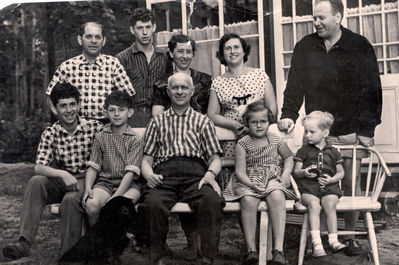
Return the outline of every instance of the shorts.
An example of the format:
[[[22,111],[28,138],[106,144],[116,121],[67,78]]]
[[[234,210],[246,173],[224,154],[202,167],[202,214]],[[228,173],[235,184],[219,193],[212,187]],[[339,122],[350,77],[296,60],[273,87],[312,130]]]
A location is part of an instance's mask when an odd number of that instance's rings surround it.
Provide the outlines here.
[[[338,146],[341,145],[359,145],[359,142],[356,133],[351,133],[351,134],[336,136],[328,136],[326,140],[329,144]],[[365,158],[369,157],[369,153],[367,150],[359,149],[360,150],[356,150],[356,156],[358,159]],[[353,157],[353,151],[351,150],[340,150],[340,152],[343,158],[349,158]]]
[[[332,194],[338,196],[338,198],[342,197],[342,192],[338,183],[329,184],[322,189],[321,190],[319,183],[316,181],[312,179],[303,179],[300,184],[299,189],[301,193],[306,193],[311,194],[319,198],[321,198],[327,195],[331,195]]]
[[[118,188],[120,184],[120,180],[117,184],[107,179],[101,178],[94,184],[93,188],[100,188],[104,190],[112,196],[116,191]],[[129,189],[132,188],[136,189],[137,190],[141,193],[143,183],[137,180],[133,180],[131,184]]]

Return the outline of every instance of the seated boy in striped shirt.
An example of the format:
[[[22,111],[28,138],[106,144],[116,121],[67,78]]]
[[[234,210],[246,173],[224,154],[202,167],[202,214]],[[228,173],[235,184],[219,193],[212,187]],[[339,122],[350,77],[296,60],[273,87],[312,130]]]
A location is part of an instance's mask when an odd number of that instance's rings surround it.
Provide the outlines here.
[[[132,199],[133,203],[136,203],[140,197],[141,191],[141,186],[139,181],[140,171],[140,167],[143,151],[143,144],[141,138],[134,133],[132,128],[127,123],[129,117],[131,117],[134,111],[131,104],[131,100],[126,92],[119,91],[115,91],[106,97],[104,109],[106,117],[110,120],[109,124],[105,125],[103,130],[95,136],[93,147],[89,160],[87,163],[88,169],[86,175],[85,186],[85,190],[82,203],[87,213],[89,226],[93,226],[97,222],[102,206],[113,197],[122,196]]]

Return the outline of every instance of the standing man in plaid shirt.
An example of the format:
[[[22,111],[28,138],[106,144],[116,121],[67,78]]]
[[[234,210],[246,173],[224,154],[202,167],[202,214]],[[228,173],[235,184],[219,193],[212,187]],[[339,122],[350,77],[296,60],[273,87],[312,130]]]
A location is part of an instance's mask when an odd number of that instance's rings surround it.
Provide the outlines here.
[[[116,56],[124,67],[137,93],[133,99],[133,105],[136,111],[129,120],[129,125],[133,127],[145,127],[152,116],[152,109],[153,87],[154,83],[162,79],[165,73],[166,65],[168,60],[166,54],[158,50],[153,43],[153,34],[156,30],[155,17],[151,11],[145,8],[138,8],[133,11],[130,20],[130,32],[134,35],[135,39],[134,43],[129,47],[119,53]]]
[[[116,89],[126,91],[131,97],[136,93],[123,67],[117,58],[107,55],[101,54],[101,51],[105,44],[106,40],[103,25],[97,22],[85,22],[81,27],[77,40],[82,49],[82,54],[72,58],[62,63],[56,71],[46,91],[47,96],[47,104],[54,115],[57,115],[55,106],[51,102],[50,97],[53,87],[58,83],[69,83],[78,88],[81,95],[81,103],[80,116],[90,119],[96,119],[105,124],[108,121],[104,115],[103,107],[106,96]]]
[[[66,83],[55,85],[50,96],[52,103],[55,107],[59,120],[43,132],[38,148],[34,171],[36,175],[31,178],[25,188],[20,220],[20,231],[18,243],[5,246],[3,250],[3,256],[13,260],[28,256],[37,233],[39,224],[45,205],[55,203],[60,203],[61,225],[61,255],[71,248],[80,238],[84,212],[81,205],[81,200],[84,190],[84,179],[86,168],[86,162],[89,158],[94,137],[102,128],[102,124],[96,120],[87,120],[78,116],[80,104],[78,88]]]
[[[146,129],[145,136],[144,154],[141,167],[142,175],[147,181],[147,188],[143,193],[147,216],[150,226],[150,235],[151,247],[150,252],[152,263],[162,265],[165,254],[165,243],[168,230],[168,216],[172,207],[179,201],[187,202],[194,212],[195,224],[201,239],[201,246],[203,257],[202,264],[212,264],[218,253],[222,216],[225,203],[221,195],[221,191],[215,179],[221,170],[221,160],[219,156],[222,150],[218,140],[213,122],[206,116],[193,110],[190,104],[190,100],[194,93],[193,79],[187,74],[179,72],[169,77],[167,91],[172,103],[169,109],[151,119]]]

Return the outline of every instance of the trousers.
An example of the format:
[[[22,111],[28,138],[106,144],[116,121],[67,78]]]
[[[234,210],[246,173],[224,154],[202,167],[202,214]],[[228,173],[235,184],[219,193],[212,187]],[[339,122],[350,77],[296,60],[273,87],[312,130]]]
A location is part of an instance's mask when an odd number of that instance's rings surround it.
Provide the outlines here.
[[[84,211],[81,205],[81,201],[84,190],[84,178],[78,178],[78,191],[68,191],[63,181],[59,178],[51,178],[39,175],[36,175],[31,178],[26,185],[24,193],[23,202],[20,219],[21,226],[20,229],[20,237],[24,238],[32,245],[36,237],[41,217],[45,206],[49,204],[60,203],[60,213],[61,217],[60,226],[61,250],[61,255],[71,248],[77,242],[81,236],[81,232],[84,215]]]
[[[147,219],[150,225],[150,237],[151,247],[150,252],[151,260],[154,262],[162,258],[164,254],[164,248],[167,236],[169,226],[168,219],[171,209],[178,201],[188,203],[193,212],[194,223],[201,240],[201,246],[202,254],[206,257],[214,259],[218,256],[218,250],[223,212],[225,202],[223,198],[218,196],[211,186],[205,185],[198,189],[199,183],[206,171],[204,165],[195,160],[191,160],[189,159],[173,159],[161,164],[154,169],[155,173],[163,175],[163,184],[150,189],[150,187],[144,191],[144,203],[146,210]]]

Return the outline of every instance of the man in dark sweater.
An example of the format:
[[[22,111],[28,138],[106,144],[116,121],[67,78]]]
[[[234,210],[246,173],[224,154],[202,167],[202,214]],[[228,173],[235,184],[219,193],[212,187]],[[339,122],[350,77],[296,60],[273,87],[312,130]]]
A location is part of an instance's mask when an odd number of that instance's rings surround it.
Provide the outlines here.
[[[298,116],[298,112],[305,99],[305,110],[307,114],[313,111],[318,110],[330,112],[334,117],[334,122],[327,140],[330,144],[343,145],[360,144],[364,146],[370,146],[374,144],[373,140],[375,127],[381,123],[382,95],[381,84],[378,65],[373,48],[366,38],[350,31],[341,25],[343,14],[343,5],[341,0],[316,0],[313,15],[316,32],[305,37],[295,45],[285,92],[281,118],[279,122],[279,128],[289,132],[293,130]],[[344,160],[345,177],[342,182],[345,196],[351,195],[352,177],[352,153],[342,153]],[[361,253],[361,249],[352,236],[347,241],[347,247],[345,253],[349,255],[356,255]],[[347,230],[353,230],[358,217],[358,213],[345,215],[345,222]],[[361,158],[366,157],[367,152],[358,152],[357,157],[359,167]],[[357,177],[356,194],[360,194],[360,179]],[[361,171],[357,168],[357,174]]]

